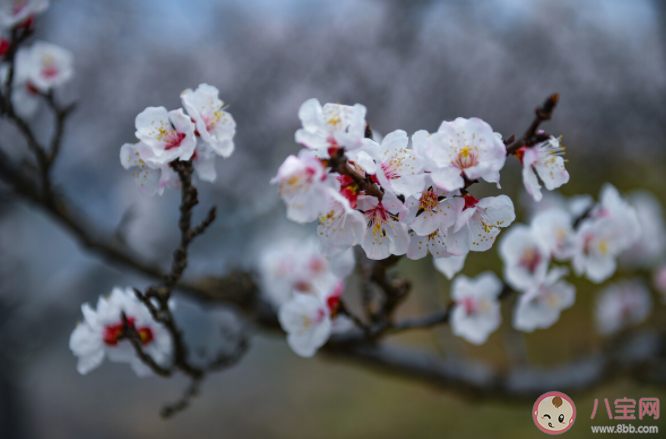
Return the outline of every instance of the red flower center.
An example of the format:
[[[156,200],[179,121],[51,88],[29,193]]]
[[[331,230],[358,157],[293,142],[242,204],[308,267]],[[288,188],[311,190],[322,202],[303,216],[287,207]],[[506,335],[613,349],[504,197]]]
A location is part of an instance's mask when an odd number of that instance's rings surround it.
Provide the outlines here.
[[[124,325],[122,321],[116,324],[107,326],[104,328],[103,339],[104,343],[109,346],[115,347],[124,335]],[[134,328],[139,336],[142,345],[146,346],[154,340],[154,335],[152,329],[149,327],[135,327],[135,319],[128,316],[127,320],[129,327]]]

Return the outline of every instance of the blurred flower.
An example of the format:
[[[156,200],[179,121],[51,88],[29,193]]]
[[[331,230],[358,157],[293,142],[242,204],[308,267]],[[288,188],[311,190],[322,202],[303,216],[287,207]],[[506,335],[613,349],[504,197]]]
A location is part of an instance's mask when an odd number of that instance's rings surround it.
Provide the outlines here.
[[[225,103],[218,98],[219,92],[216,87],[203,83],[194,91],[187,89],[181,93],[181,100],[186,111],[196,125],[197,133],[204,142],[217,154],[227,158],[233,153],[234,147],[233,138],[235,134],[236,124],[232,116],[222,110]]]
[[[192,156],[192,165],[199,178],[204,181],[213,182],[216,180],[215,160],[216,152],[206,143],[202,141],[199,141],[195,150]]]
[[[523,172],[523,181],[527,191],[533,198],[537,202],[542,199],[541,186],[538,181],[537,176],[541,179],[548,190],[551,191],[562,186],[569,181],[569,175],[564,166],[563,152],[564,148],[560,146],[560,140],[552,136],[549,140],[530,147],[524,147],[520,149],[517,155],[520,159],[524,167]]]
[[[310,222],[320,217],[326,210],[328,206],[329,189],[332,185],[328,183],[325,169],[320,160],[307,150],[300,150],[298,157],[290,155],[279,168],[276,177],[272,179],[270,183],[278,183],[279,187],[278,191],[287,206],[287,216],[290,220],[301,223]]]
[[[595,317],[597,329],[601,334],[608,335],[615,333],[629,326],[633,326],[641,323],[647,318],[652,308],[652,300],[649,292],[642,282],[635,280],[625,280],[606,287],[597,297],[595,312]]]
[[[338,282],[332,289],[320,289],[313,293],[296,293],[292,299],[282,305],[278,312],[278,319],[283,329],[287,334],[287,343],[296,354],[302,357],[312,357],[320,347],[324,345],[332,333],[345,332],[353,327],[345,316],[336,316],[336,310],[343,290],[342,283]]]
[[[531,332],[538,328],[549,328],[559,319],[561,311],[574,305],[576,290],[574,286],[560,279],[568,273],[568,269],[554,268],[546,276],[545,274],[524,293],[519,297],[513,317],[513,325],[516,329],[527,332]]]
[[[303,127],[296,132],[295,137],[296,142],[305,146],[310,149],[326,151],[330,147],[343,147],[349,150],[353,150],[361,147],[370,139],[365,139],[366,120],[365,122],[366,108],[360,104],[349,106],[329,103],[325,104],[323,108],[317,99],[313,98],[303,103],[298,111]]]
[[[538,213],[531,221],[531,226],[534,234],[546,249],[549,255],[560,261],[568,260],[571,256],[574,236],[573,223],[572,215],[568,211],[561,208],[553,207]]]
[[[443,121],[438,131],[427,138],[425,146],[417,148],[429,159],[433,161],[437,168],[432,170],[432,180],[448,191],[463,188],[464,184],[463,174],[470,180],[483,179],[488,182],[499,184],[500,177],[499,172],[505,164],[506,156],[506,147],[498,136],[486,122],[477,118],[466,119],[458,118],[451,122]],[[416,144],[423,140],[417,136]]]
[[[128,323],[136,332],[140,338],[143,351],[150,356],[160,365],[164,366],[170,361],[173,349],[171,337],[164,326],[154,321],[147,308],[136,298],[132,288],[122,289],[116,286],[109,297],[99,297],[96,311],[92,309],[87,303],[81,306],[85,320],[77,325],[70,338],[70,348],[78,359],[77,369],[81,374],[85,374],[101,365],[106,355],[111,361],[129,363],[138,376],[145,376],[153,373],[139,358],[129,340],[125,339],[124,325],[121,314],[125,313]]]
[[[354,252],[350,249],[340,253],[334,257],[328,258],[321,254],[315,238],[304,240],[284,240],[278,241],[265,248],[259,259],[259,271],[262,290],[266,299],[276,307],[291,299],[294,291],[314,294],[317,288],[327,289],[350,274],[355,264]]]
[[[146,147],[139,150],[141,157],[145,162],[154,167],[159,167],[175,160],[190,160],[196,147],[197,141],[194,134],[195,127],[190,118],[180,109],[168,112],[164,107],[148,107],[135,118],[136,131],[135,135]],[[144,151],[149,152],[144,155]]]
[[[425,183],[425,175],[422,171],[424,166],[423,158],[417,156],[415,151],[407,148],[409,140],[406,132],[401,130],[397,130],[386,135],[383,139],[375,154],[378,164],[376,174],[378,181],[385,190],[390,190],[397,194],[407,197],[423,191]]]
[[[634,208],[621,198],[617,190],[611,184],[606,184],[602,190],[600,203],[594,207],[591,213],[591,218],[587,218],[581,221],[574,239],[572,267],[577,275],[585,274],[589,280],[599,283],[607,279],[615,272],[617,264],[616,259],[619,254],[631,246],[638,238],[640,234],[640,225]]]
[[[406,254],[409,242],[408,229],[402,220],[407,210],[402,202],[391,192],[386,191],[381,202],[375,196],[362,195],[358,197],[358,208],[363,211],[366,221],[366,228],[362,246],[369,259],[378,260],[387,258],[390,254],[401,255]]]
[[[640,266],[648,268],[653,267],[663,260],[664,255],[666,248],[666,228],[664,222],[663,210],[658,200],[648,191],[641,190],[628,194],[628,202],[635,208],[640,226],[641,231],[639,239],[628,249],[621,256],[621,261],[624,265],[633,266]]]
[[[502,291],[503,285],[494,273],[488,271],[481,274],[474,279],[470,279],[461,274],[453,280],[451,288],[451,298],[455,303],[451,313],[450,323],[453,334],[462,337],[469,342],[477,345],[485,343],[489,335],[497,329],[501,322],[500,304],[497,298]]]
[[[453,278],[457,273],[461,271],[464,266],[466,255],[460,256],[451,256],[440,258],[434,258],[433,260],[435,268],[440,272],[446,276],[449,280]]]
[[[505,195],[494,197],[488,197],[478,200],[470,195],[463,196],[465,203],[464,209],[457,217],[455,226],[448,232],[447,247],[450,254],[459,256],[471,251],[485,251],[491,248],[501,228],[508,227],[515,219],[515,213],[513,204],[510,198]]]
[[[63,85],[73,77],[73,56],[70,51],[50,43],[40,41],[36,41],[30,48],[24,49],[24,54],[20,62],[23,66],[17,66],[17,70],[25,70],[20,73],[31,85],[42,93],[46,93],[53,89]]]
[[[8,28],[25,22],[33,17],[33,16],[42,12],[49,6],[49,0],[0,0],[0,27],[4,27]]]
[[[120,160],[121,164],[126,170],[135,169],[132,174],[141,194],[151,196],[157,194],[162,195],[165,187],[168,185],[173,171],[167,164],[154,168],[147,164],[141,157],[140,150],[144,149],[144,155],[153,153],[147,146],[139,142],[136,144],[127,143],[122,146],[120,150]]]
[[[548,250],[538,238],[533,229],[523,224],[517,224],[510,228],[506,233],[499,245],[499,252],[504,264],[504,277],[507,283],[516,290],[523,291],[530,290],[543,281],[550,261],[550,256]]]

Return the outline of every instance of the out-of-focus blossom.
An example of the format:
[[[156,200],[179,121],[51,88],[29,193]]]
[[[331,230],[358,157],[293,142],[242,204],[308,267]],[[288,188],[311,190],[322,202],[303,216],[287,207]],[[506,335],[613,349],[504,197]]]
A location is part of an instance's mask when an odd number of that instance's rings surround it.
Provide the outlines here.
[[[259,259],[260,282],[264,296],[270,303],[277,307],[292,298],[294,291],[314,294],[319,289],[327,290],[350,274],[355,264],[354,252],[350,249],[340,253],[336,257],[327,258],[320,253],[316,239],[303,240],[286,240],[278,241],[264,249]]]
[[[407,197],[423,191],[425,183],[425,175],[422,171],[424,166],[422,158],[418,156],[414,150],[407,148],[409,140],[406,132],[401,130],[397,130],[386,135],[378,149],[376,159],[378,163],[376,171],[376,175],[379,182],[384,189],[392,191],[397,194]]]
[[[122,146],[120,150],[120,161],[122,166],[127,170],[133,169],[132,174],[141,194],[151,196],[157,194],[162,195],[171,178],[173,172],[167,164],[155,168],[145,162],[141,157],[140,150],[144,150],[144,155],[152,153],[149,147],[140,143],[135,144],[127,143]]]
[[[10,28],[16,25],[25,23],[30,20],[33,16],[42,12],[49,6],[49,0],[0,0],[0,27]]]
[[[402,255],[407,252],[409,242],[408,229],[406,225],[402,220],[407,210],[402,202],[391,192],[386,192],[381,202],[375,196],[362,195],[358,197],[358,208],[365,213],[366,228],[362,244],[363,249],[369,259],[378,260],[387,258],[391,254]]]
[[[369,139],[365,139],[366,120],[365,122],[366,108],[360,104],[349,106],[329,103],[325,104],[323,108],[317,99],[312,98],[302,104],[299,110],[299,114],[303,127],[296,132],[295,137],[296,142],[305,146],[310,149],[326,151],[329,147],[343,147],[348,150],[354,150],[365,145]]]
[[[491,248],[501,228],[508,227],[515,219],[515,213],[513,204],[510,198],[505,195],[494,197],[488,197],[478,200],[470,195],[463,196],[465,203],[464,209],[458,216],[455,224],[448,234],[447,241],[447,250],[453,255],[459,256],[471,251],[486,251]]]
[[[640,225],[641,232],[639,240],[622,254],[621,261],[624,265],[633,266],[653,267],[663,259],[666,248],[666,228],[664,222],[664,212],[658,200],[649,192],[642,190],[628,194],[628,202],[635,208]]]
[[[465,261],[467,255],[460,256],[451,256],[440,258],[436,258],[432,260],[436,269],[443,274],[450,280],[459,272],[463,269]]]
[[[506,233],[499,245],[499,252],[504,264],[504,276],[507,283],[516,290],[524,291],[531,290],[542,281],[548,268],[550,257],[547,247],[538,239],[533,229],[522,224],[517,224],[510,228]]]
[[[325,169],[320,160],[307,150],[300,150],[298,157],[290,155],[279,168],[276,177],[270,182],[279,184],[279,192],[287,207],[287,216],[290,220],[302,223],[313,221],[321,216],[326,210],[328,206],[329,190],[331,185],[327,183],[327,177]]]
[[[128,323],[140,337],[143,351],[150,356],[159,365],[166,366],[171,359],[173,347],[171,337],[164,326],[154,321],[147,308],[136,299],[132,288],[123,289],[115,287],[109,297],[100,297],[95,311],[87,303],[82,306],[84,320],[77,325],[70,338],[70,348],[78,359],[77,369],[81,374],[85,374],[98,367],[106,355],[111,361],[129,363],[139,376],[146,376],[153,372],[140,360],[130,342],[124,338],[125,332],[121,314],[125,313]]]
[[[20,73],[31,85],[42,93],[46,93],[53,89],[63,85],[73,77],[73,56],[70,51],[53,44],[41,41],[36,41],[31,47],[24,50],[20,63],[25,65],[21,67],[17,67],[17,70],[25,69],[25,71]]]
[[[513,325],[516,329],[527,332],[531,332],[538,328],[549,328],[559,319],[561,311],[574,305],[576,291],[574,286],[560,279],[568,273],[568,269],[554,268],[523,294],[520,295],[513,317]]]
[[[451,122],[443,121],[438,131],[427,138],[425,146],[417,148],[428,160],[432,160],[436,166],[432,171],[431,175],[434,182],[448,191],[452,191],[464,187],[463,174],[470,180],[483,179],[488,182],[499,184],[500,172],[506,161],[506,148],[501,139],[486,122],[477,118],[458,118]],[[416,144],[423,140],[417,137]]]
[[[591,281],[599,283],[607,279],[615,272],[617,264],[616,258],[624,251],[634,244],[640,235],[640,224],[634,208],[621,198],[617,190],[611,184],[606,184],[602,190],[601,201],[590,213],[591,217],[581,221],[574,239],[572,266],[577,275],[585,274]]]
[[[321,289],[314,293],[295,293],[292,299],[282,305],[278,312],[278,319],[283,329],[287,334],[287,343],[296,354],[302,357],[312,357],[320,347],[324,345],[331,334],[348,331],[353,325],[347,317],[337,315],[337,309],[342,292],[342,285],[339,281],[332,289]]]
[[[135,136],[147,147],[145,154],[143,149],[139,150],[142,160],[154,167],[159,167],[175,160],[190,160],[198,143],[194,133],[195,125],[182,109],[168,111],[163,107],[148,107],[136,117],[135,124],[136,129]]]
[[[233,138],[235,134],[236,124],[232,116],[228,113],[222,110],[224,102],[219,99],[219,92],[217,88],[204,83],[199,85],[195,91],[187,89],[181,93],[181,99],[184,107],[188,114],[196,125],[196,132],[205,143],[217,154],[227,158],[234,152],[234,145]]]
[[[541,186],[537,178],[537,174],[544,184],[547,190],[551,191],[562,186],[569,181],[569,173],[565,170],[563,155],[564,148],[560,146],[560,139],[552,137],[546,141],[530,147],[524,147],[519,150],[517,155],[520,159],[523,165],[523,181],[527,191],[533,198],[537,202],[542,199]]]
[[[535,236],[540,240],[547,250],[548,254],[558,260],[563,261],[571,257],[574,236],[573,225],[573,219],[570,213],[563,209],[554,207],[540,212],[532,219],[531,227]]]
[[[485,343],[489,335],[497,329],[501,322],[500,306],[498,297],[504,287],[502,283],[493,272],[484,272],[472,280],[461,274],[453,280],[451,288],[451,298],[455,303],[451,313],[451,329],[454,334],[463,338],[469,342],[477,345]]]
[[[637,325],[644,321],[648,316],[652,308],[652,299],[649,292],[643,283],[637,280],[625,280],[608,286],[601,292],[597,298],[595,312],[595,317],[597,329],[601,334],[608,335],[615,333],[627,327]]]

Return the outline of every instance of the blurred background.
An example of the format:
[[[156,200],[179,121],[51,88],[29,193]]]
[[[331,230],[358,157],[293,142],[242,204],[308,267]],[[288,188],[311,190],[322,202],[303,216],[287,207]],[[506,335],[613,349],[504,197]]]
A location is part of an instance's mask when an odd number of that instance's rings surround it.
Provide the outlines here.
[[[193,244],[188,275],[221,274],[231,267],[253,268],[259,251],[279,235],[309,236],[314,228],[289,223],[270,179],[286,156],[299,150],[292,137],[300,124],[296,112],[305,99],[367,105],[369,125],[384,134],[396,129],[436,131],[441,120],[477,116],[506,136],[521,135],[531,121],[534,107],[553,91],[562,95],[554,120],[544,128],[563,137],[572,181],[561,189],[563,194],[597,193],[607,180],[623,191],[646,188],[665,203],[666,67],[666,2],[659,0],[493,0],[472,2],[421,0],[250,0],[224,1],[202,0],[56,0],[36,24],[36,37],[62,46],[74,52],[76,77],[59,96],[63,102],[78,101],[53,175],[56,186],[108,231],[119,228],[127,242],[144,256],[167,265],[177,239],[177,190],[152,198],[141,196],[118,161],[119,146],[134,139],[134,117],[147,106],[180,107],[179,92],[205,82],[216,86],[238,124],[235,155],[217,163],[218,181],[199,185],[201,205],[194,218],[202,218],[206,205],[217,204],[219,216],[206,237]],[[39,210],[15,198],[0,185],[0,437],[5,438],[339,438],[541,437],[530,416],[532,403],[467,400],[438,389],[325,358],[301,359],[291,352],[281,336],[257,334],[249,353],[236,368],[209,377],[193,407],[168,422],[158,418],[159,407],[180,396],[185,380],[138,379],[126,365],[107,363],[87,376],[79,376],[67,342],[85,301],[93,301],[116,285],[144,287],[151,280],[111,267],[80,250],[70,237]],[[527,356],[534,365],[552,365],[595,350],[600,342],[592,323],[593,297],[600,287],[577,279],[577,302],[554,327],[525,336]],[[401,337],[391,342],[419,344],[449,355],[465,355],[505,367],[512,363],[510,306],[504,305],[505,324],[478,348],[452,337],[448,328]],[[449,284],[428,259],[401,262],[398,268],[416,284],[402,315],[421,313],[445,303]],[[621,380],[574,398],[580,416],[568,437],[588,437],[589,425],[612,425],[605,419],[589,420],[595,398],[666,397],[666,390]],[[199,341],[236,323],[230,310],[200,310],[196,304],[184,304],[179,315],[190,339]],[[496,249],[469,256],[463,273],[471,276],[488,269],[502,275]],[[502,173],[502,191],[518,201],[523,193],[518,160],[510,160]],[[1,124],[4,143],[15,158],[26,154],[12,126]],[[41,136],[49,135],[52,117],[43,110],[33,122]],[[664,325],[666,312],[657,305],[647,325]],[[476,196],[496,193],[488,184],[473,187]],[[350,278],[348,294],[354,295],[357,278]],[[662,419],[644,425],[666,426]]]

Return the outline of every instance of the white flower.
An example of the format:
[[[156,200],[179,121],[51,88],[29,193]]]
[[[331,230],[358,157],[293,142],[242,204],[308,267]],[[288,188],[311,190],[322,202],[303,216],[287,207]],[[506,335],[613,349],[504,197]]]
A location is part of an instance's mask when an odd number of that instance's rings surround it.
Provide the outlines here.
[[[617,332],[626,327],[636,325],[644,321],[650,313],[652,306],[652,299],[649,292],[642,282],[635,280],[626,280],[610,285],[604,289],[597,298],[595,312],[595,317],[597,329],[601,334],[608,335]]]
[[[515,219],[515,213],[513,204],[510,198],[505,195],[494,197],[489,197],[478,200],[469,195],[463,197],[465,204],[465,208],[457,217],[455,226],[448,232],[447,247],[450,254],[459,256],[465,254],[469,251],[485,251],[491,248],[501,228],[508,227]]]
[[[320,217],[326,210],[328,206],[329,190],[330,184],[328,184],[325,169],[320,160],[307,150],[300,150],[298,157],[290,155],[279,168],[276,177],[272,179],[270,183],[278,183],[279,187],[278,191],[287,206],[287,216],[290,220],[301,223],[310,222]]]
[[[404,219],[405,223],[412,228],[417,235],[424,236],[428,235],[434,232],[438,229],[447,229],[455,224],[458,216],[465,206],[465,201],[462,197],[456,196],[460,192],[450,193],[446,193],[444,189],[431,182],[427,179],[428,188],[420,193],[412,196],[406,200],[406,204],[408,211]]]
[[[488,124],[479,118],[458,118],[451,122],[443,121],[437,133],[428,136],[425,147],[415,149],[422,151],[426,158],[432,160],[437,165],[437,169],[432,171],[432,179],[439,185],[449,191],[462,188],[464,184],[463,174],[472,181],[481,178],[488,182],[499,184],[499,172],[505,164],[506,156],[506,147]],[[417,137],[415,144],[421,140]]]
[[[461,256],[451,256],[440,258],[436,258],[432,260],[436,269],[447,277],[450,281],[457,273],[461,271],[464,266],[465,260],[467,255],[463,255]]]
[[[303,357],[312,357],[320,347],[326,343],[331,333],[331,320],[327,306],[319,297],[312,295],[299,293],[292,299],[281,306],[278,313],[279,322],[287,334],[287,343],[296,354]]]
[[[185,109],[196,125],[197,132],[201,138],[202,141],[209,145],[215,153],[227,158],[233,153],[234,149],[233,138],[235,134],[236,124],[231,114],[221,111],[225,103],[218,98],[219,92],[217,88],[204,83],[199,85],[195,91],[187,89],[181,93],[181,100]]]
[[[358,197],[357,206],[364,214],[366,222],[366,228],[362,245],[369,259],[378,260],[387,258],[391,254],[402,255],[407,252],[409,240],[406,225],[401,221],[407,211],[401,201],[391,192],[385,192],[381,202],[375,196],[362,195]]]
[[[12,94],[11,99],[14,112],[20,117],[26,119],[33,117],[39,108],[41,100],[40,92],[28,81],[27,74],[31,64],[28,54],[27,49],[22,49],[17,52],[15,62],[15,69],[12,87]],[[0,65],[0,83],[5,84],[7,80],[9,69],[8,63]]]
[[[162,195],[165,188],[168,184],[173,171],[166,165],[156,168],[150,167],[141,157],[141,150],[146,156],[152,153],[149,147],[141,143],[134,144],[126,143],[120,148],[120,160],[121,164],[126,170],[133,169],[132,174],[141,194],[151,196],[157,194]]]
[[[41,92],[45,93],[68,82],[73,76],[73,56],[70,51],[55,45],[45,42],[37,41],[29,48],[25,50],[21,63],[26,64],[22,68],[26,70],[20,73],[31,85]]]
[[[152,156],[142,156],[143,160],[154,167],[159,167],[178,159],[183,160],[190,160],[195,150],[197,142],[194,132],[195,127],[190,118],[180,109],[168,112],[164,107],[148,107],[136,117],[135,123],[136,131],[135,135],[142,143],[149,147]]]
[[[443,258],[448,258],[452,256],[447,249],[447,234],[450,229],[436,229],[435,231],[427,235],[423,236],[418,235],[414,232],[409,232],[410,238],[409,245],[406,253],[408,258],[415,260],[421,259],[429,253],[436,259]]]
[[[333,257],[327,259],[319,250],[316,239],[312,238],[305,241],[297,240],[284,240],[276,242],[263,251],[259,259],[259,269],[261,286],[267,300],[277,307],[291,298],[294,291],[305,292],[314,294],[317,289],[329,289],[339,281],[351,273],[355,264],[354,254],[351,248]]]
[[[378,181],[385,190],[389,190],[401,195],[408,197],[424,190],[425,182],[425,174],[422,172],[424,164],[424,160],[416,154],[414,150],[407,148],[409,140],[406,132],[401,130],[397,130],[388,134],[384,137],[375,157],[378,163],[376,174]]]
[[[461,274],[453,280],[451,288],[451,298],[455,303],[451,313],[450,322],[453,334],[462,337],[469,342],[477,345],[485,343],[489,335],[497,329],[501,322],[500,306],[498,298],[503,288],[502,282],[491,272],[484,272],[474,279],[470,279]]]
[[[82,306],[84,321],[78,324],[70,338],[70,348],[78,359],[77,370],[83,375],[98,367],[107,355],[111,361],[129,363],[139,376],[151,375],[151,370],[137,356],[129,340],[124,339],[124,327],[121,315],[124,311],[130,325],[132,325],[140,337],[143,351],[154,359],[160,366],[166,366],[171,359],[173,347],[171,337],[164,326],[154,321],[147,308],[137,300],[131,288],[123,289],[116,287],[108,298],[100,297],[97,306],[97,310],[93,310],[87,303]]]
[[[508,230],[499,245],[499,252],[504,264],[504,277],[507,283],[516,290],[525,291],[534,288],[545,276],[550,259],[548,249],[542,243],[531,228],[522,224],[516,224]]]
[[[560,268],[554,268],[537,283],[525,293],[520,295],[513,317],[513,325],[516,329],[527,332],[531,332],[538,328],[549,328],[559,319],[561,311],[572,306],[575,300],[575,287],[560,278],[567,274],[568,270]]]
[[[666,265],[663,265],[653,273],[653,285],[655,289],[661,296],[663,303],[666,303]]]
[[[564,164],[565,162],[562,156],[564,148],[560,146],[560,139],[552,137],[546,141],[521,150],[522,154],[520,158],[523,165],[523,181],[527,191],[537,202],[542,199],[541,186],[538,181],[537,176],[541,179],[548,190],[553,190],[560,187],[569,181],[569,174],[566,170]]]
[[[325,151],[330,147],[343,147],[350,151],[361,147],[366,144],[369,139],[365,139],[366,120],[365,122],[366,108],[360,104],[349,106],[329,103],[325,104],[323,108],[317,99],[312,98],[302,104],[299,110],[299,114],[303,127],[296,132],[295,137],[296,142],[305,146],[310,149],[317,150],[321,149]]]
[[[584,219],[579,225],[574,241],[572,266],[577,275],[585,274],[592,282],[599,283],[607,279],[615,272],[617,264],[616,259],[619,254],[631,246],[638,238],[640,234],[640,225],[634,208],[621,198],[618,192],[612,185],[606,184],[602,190],[601,203],[592,210],[592,218]]]
[[[197,146],[192,156],[192,165],[198,176],[202,181],[214,182],[216,178],[215,162],[216,152],[206,143],[200,141]]]
[[[0,27],[4,27],[9,28],[28,20],[33,16],[42,12],[49,6],[49,0],[0,0]]]
[[[538,213],[532,220],[531,227],[535,235],[543,244],[551,256],[561,261],[571,258],[574,235],[574,231],[572,226],[573,220],[572,215],[567,211],[561,208],[553,207]]]
[[[636,266],[651,267],[661,260],[666,249],[666,228],[664,222],[663,210],[659,202],[650,192],[642,191],[636,191],[628,195],[629,203],[635,208],[640,225],[641,232],[640,237],[637,242],[624,252],[621,257],[621,262],[627,265]]]
[[[320,223],[317,229],[317,236],[321,245],[322,252],[329,256],[333,256],[348,249],[357,244],[361,244],[365,230],[365,220],[363,214],[351,206],[350,201],[334,189],[329,189],[328,204],[324,212],[320,218]]]

